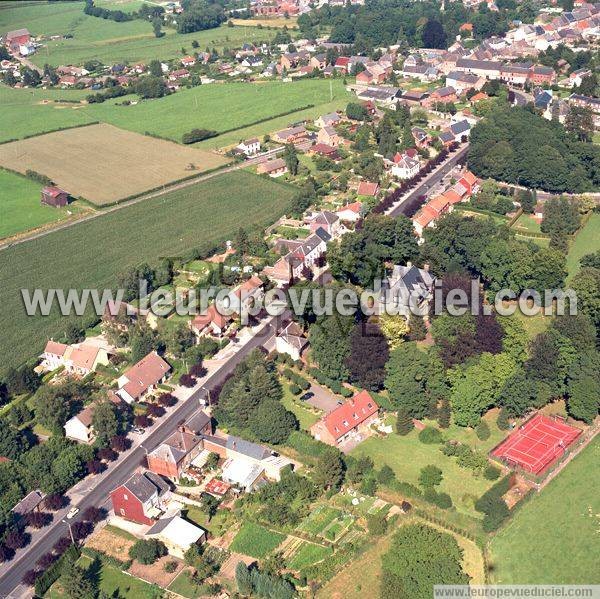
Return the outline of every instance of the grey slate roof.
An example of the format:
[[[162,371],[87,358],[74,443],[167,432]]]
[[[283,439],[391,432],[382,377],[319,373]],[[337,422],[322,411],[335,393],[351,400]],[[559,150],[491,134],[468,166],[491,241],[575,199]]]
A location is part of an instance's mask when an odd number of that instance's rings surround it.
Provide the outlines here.
[[[143,503],[149,500],[156,492],[160,496],[169,490],[167,483],[158,476],[151,472],[147,471],[148,472],[139,472],[132,475],[133,476],[122,485],[126,488],[137,498]]]
[[[237,452],[257,460],[262,460],[270,456],[272,453],[269,449],[265,447],[235,436],[231,435],[227,438],[226,448]]]

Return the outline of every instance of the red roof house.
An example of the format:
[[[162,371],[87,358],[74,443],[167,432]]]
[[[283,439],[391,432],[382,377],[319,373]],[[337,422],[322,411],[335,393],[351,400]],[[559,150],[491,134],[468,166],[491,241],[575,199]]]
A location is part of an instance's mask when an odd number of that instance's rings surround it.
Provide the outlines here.
[[[44,204],[55,207],[63,207],[67,205],[69,198],[69,194],[63,190],[57,187],[53,186],[47,186],[42,189],[41,194],[41,203]]]
[[[126,403],[130,404],[141,399],[150,391],[156,388],[156,386],[165,380],[171,368],[169,364],[162,359],[157,353],[153,351],[146,356],[123,374],[118,380],[118,394]]]
[[[137,472],[124,483],[112,491],[110,495],[115,515],[140,524],[152,525],[164,509],[164,502],[169,492],[169,488],[166,482],[151,472]]]
[[[363,390],[346,402],[325,416],[311,427],[310,431],[313,437],[332,446],[337,446],[352,437],[356,437],[361,430],[365,430],[378,416],[379,407],[367,391]]]
[[[361,181],[358,186],[357,193],[358,195],[371,196],[376,196],[379,191],[379,187],[378,183],[374,182],[365,181]]]

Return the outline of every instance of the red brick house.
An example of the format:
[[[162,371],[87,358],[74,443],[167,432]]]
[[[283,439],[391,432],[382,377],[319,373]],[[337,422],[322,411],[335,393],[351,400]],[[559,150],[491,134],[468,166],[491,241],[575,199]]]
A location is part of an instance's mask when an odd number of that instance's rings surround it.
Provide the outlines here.
[[[69,200],[69,194],[63,190],[57,187],[53,186],[47,186],[42,189],[41,194],[41,203],[44,204],[55,207],[63,207],[67,205]]]
[[[140,524],[152,525],[164,509],[164,503],[170,491],[166,482],[152,472],[137,472],[124,483],[111,492],[110,496],[115,515]]]
[[[332,446],[337,446],[350,438],[359,434],[361,430],[365,430],[377,419],[379,407],[367,391],[363,390],[346,402],[325,416],[311,427],[310,432],[314,438]]]
[[[154,473],[176,481],[180,478],[184,470],[189,466],[192,461],[202,451],[202,437],[188,431],[182,426],[176,431],[163,443],[147,455],[147,465],[149,470]]]

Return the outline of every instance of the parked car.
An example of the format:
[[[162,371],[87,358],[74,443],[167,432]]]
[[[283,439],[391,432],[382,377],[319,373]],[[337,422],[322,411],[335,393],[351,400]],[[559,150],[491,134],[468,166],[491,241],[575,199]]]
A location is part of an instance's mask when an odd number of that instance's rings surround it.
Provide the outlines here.
[[[134,427],[131,429],[133,433],[138,434],[144,434],[145,430],[141,427]]]
[[[72,507],[69,511],[66,516],[67,519],[71,519],[73,518],[79,513],[80,509],[77,507]]]
[[[314,393],[310,391],[309,391],[305,393],[299,398],[300,400],[301,401],[306,401],[310,399],[314,396]]]

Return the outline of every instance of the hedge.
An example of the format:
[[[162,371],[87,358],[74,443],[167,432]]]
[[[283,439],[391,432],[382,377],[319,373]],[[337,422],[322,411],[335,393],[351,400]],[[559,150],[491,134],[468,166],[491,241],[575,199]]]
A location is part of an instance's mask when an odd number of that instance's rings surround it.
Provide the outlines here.
[[[34,586],[36,596],[40,597],[44,595],[48,590],[60,577],[64,567],[67,562],[74,562],[78,560],[80,556],[80,551],[76,545],[71,545],[56,562],[46,569],[37,579]]]
[[[2,145],[13,142],[42,136],[48,134],[56,132],[90,126],[99,124],[101,121],[94,121],[86,123],[69,126],[61,127],[41,132],[38,132],[26,135],[20,138],[14,138],[2,141],[0,141],[0,145]]]

